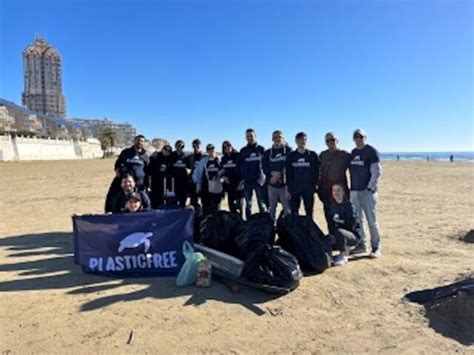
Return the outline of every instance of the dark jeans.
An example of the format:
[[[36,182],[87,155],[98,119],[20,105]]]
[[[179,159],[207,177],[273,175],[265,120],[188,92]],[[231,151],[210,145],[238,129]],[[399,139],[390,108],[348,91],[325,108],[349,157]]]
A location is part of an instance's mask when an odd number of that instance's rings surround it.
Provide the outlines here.
[[[196,191],[196,184],[190,182],[188,188],[190,200],[190,204],[195,207],[196,210],[198,210],[200,206],[198,199],[199,197],[198,193]]]
[[[360,239],[358,239],[354,233],[348,230],[340,228],[338,228],[331,234],[333,234],[335,238],[335,242],[333,245],[333,250],[337,250],[341,252],[342,253],[348,253],[349,249],[349,247],[352,247],[358,245],[360,241]]]
[[[312,191],[306,191],[302,192],[299,192],[291,193],[290,206],[291,212],[294,214],[298,215],[300,204],[301,206],[301,200],[303,200],[306,215],[311,217],[312,219],[313,217],[314,197],[314,192]]]
[[[252,212],[253,191],[255,191],[257,198],[257,202],[259,210],[260,214],[261,213],[265,212],[265,206],[264,206],[262,186],[261,186],[256,182],[250,183],[252,182],[245,182],[244,185],[244,195],[246,203],[246,218],[248,219]]]
[[[203,216],[205,216],[213,213],[219,210],[220,204],[222,198],[222,194],[215,194],[207,192],[202,192],[200,196],[203,207]]]

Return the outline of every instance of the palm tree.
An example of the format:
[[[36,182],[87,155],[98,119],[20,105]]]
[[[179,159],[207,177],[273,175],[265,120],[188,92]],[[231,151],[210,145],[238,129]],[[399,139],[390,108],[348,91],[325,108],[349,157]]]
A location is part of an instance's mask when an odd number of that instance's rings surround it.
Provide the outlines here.
[[[117,136],[116,132],[110,129],[105,129],[100,132],[100,133],[98,138],[101,144],[101,148],[106,152],[110,147],[114,147],[117,140]]]

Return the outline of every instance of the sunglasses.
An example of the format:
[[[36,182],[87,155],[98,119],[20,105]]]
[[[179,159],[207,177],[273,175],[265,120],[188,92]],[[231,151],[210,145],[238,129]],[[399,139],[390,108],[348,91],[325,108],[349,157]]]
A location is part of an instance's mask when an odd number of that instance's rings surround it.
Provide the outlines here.
[[[214,147],[211,147],[207,148],[207,151],[213,150],[216,148]]]
[[[335,142],[337,140],[334,138],[329,138],[331,139],[327,139],[326,142],[327,143],[331,142]]]
[[[356,139],[362,139],[365,138],[361,135],[354,135],[353,138]]]

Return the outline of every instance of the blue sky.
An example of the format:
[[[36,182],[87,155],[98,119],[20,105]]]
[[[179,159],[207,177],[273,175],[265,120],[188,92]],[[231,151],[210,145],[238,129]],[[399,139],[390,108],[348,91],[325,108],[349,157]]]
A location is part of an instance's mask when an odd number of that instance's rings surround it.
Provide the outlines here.
[[[370,143],[382,151],[441,151],[474,150],[473,107],[473,5],[471,1],[359,1],[355,0],[299,1],[85,1],[48,1],[0,0],[0,97],[20,103],[23,86],[21,53],[34,38],[35,33],[44,34],[63,56],[63,85],[69,117],[100,118],[105,116],[135,124],[146,136],[185,140],[188,146],[194,137],[217,144],[228,138],[238,146],[244,145],[244,129],[254,127],[262,144],[269,145],[272,130],[282,129],[291,143],[296,132],[302,130],[308,133],[310,146],[318,152],[324,148],[323,136],[329,129],[338,133],[343,148],[352,149],[351,132],[359,126],[367,130]]]

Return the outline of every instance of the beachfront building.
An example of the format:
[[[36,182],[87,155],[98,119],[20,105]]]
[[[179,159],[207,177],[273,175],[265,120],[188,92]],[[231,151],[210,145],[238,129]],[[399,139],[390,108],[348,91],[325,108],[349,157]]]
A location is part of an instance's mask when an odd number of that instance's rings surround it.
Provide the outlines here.
[[[62,92],[61,57],[58,51],[53,47],[43,37],[37,37],[33,43],[24,50],[23,54],[24,76],[24,91],[22,95],[22,104],[32,111],[55,117],[65,117],[66,113],[65,99]]]
[[[12,132],[13,128],[13,126],[15,123],[15,119],[10,113],[6,106],[0,104],[0,134],[2,134]]]
[[[110,131],[114,132],[117,136],[117,145],[124,146],[128,145],[133,144],[134,137],[138,134],[137,133],[136,129],[132,124],[128,123],[118,123],[108,118],[98,119],[88,119],[72,118],[71,120],[75,122],[80,124],[85,130],[87,137],[92,137],[96,138],[100,137],[102,133],[106,131]]]

